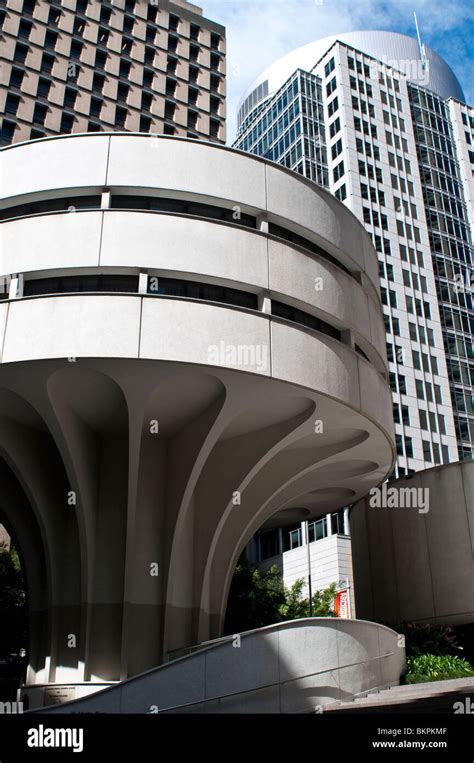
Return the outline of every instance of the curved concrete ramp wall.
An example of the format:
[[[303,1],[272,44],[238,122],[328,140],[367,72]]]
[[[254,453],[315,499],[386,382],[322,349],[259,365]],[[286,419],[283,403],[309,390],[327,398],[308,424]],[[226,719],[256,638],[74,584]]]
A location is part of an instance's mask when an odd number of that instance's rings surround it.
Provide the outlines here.
[[[386,484],[385,490],[376,495],[377,501],[366,498],[353,508],[350,521],[357,612],[365,617],[395,624],[407,621],[442,626],[455,626],[474,623],[474,462],[467,461],[435,467]]]
[[[368,621],[327,618],[309,618],[282,623],[221,640],[216,644],[142,674],[84,699],[51,708],[44,712],[66,713],[87,712],[122,713],[178,712],[221,713],[294,713],[315,712],[316,708],[340,700],[348,700],[361,693],[398,683],[405,664],[405,650],[397,644],[397,634],[391,629]]]

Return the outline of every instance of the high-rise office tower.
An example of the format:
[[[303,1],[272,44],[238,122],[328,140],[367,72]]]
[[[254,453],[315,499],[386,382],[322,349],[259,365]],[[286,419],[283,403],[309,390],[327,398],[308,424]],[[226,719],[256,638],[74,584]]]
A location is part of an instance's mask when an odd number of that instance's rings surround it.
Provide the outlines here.
[[[474,449],[474,381],[472,279],[474,135],[474,110],[467,105],[460,85],[446,62],[431,50],[407,36],[386,32],[357,32],[326,38],[302,47],[275,63],[260,76],[241,101],[236,147],[277,161],[326,187],[357,215],[372,237],[378,254],[398,453],[395,477],[438,464],[472,457]]]
[[[225,143],[225,31],[223,27],[203,17],[201,9],[185,0],[149,0],[115,0],[99,2],[92,0],[0,0],[0,83],[1,145],[57,134],[116,130],[158,133],[208,139]]]

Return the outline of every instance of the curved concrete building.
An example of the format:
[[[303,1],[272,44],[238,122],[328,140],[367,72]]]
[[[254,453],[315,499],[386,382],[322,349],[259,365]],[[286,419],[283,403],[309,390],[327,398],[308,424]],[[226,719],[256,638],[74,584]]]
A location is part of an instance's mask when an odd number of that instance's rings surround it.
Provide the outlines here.
[[[269,97],[271,97],[298,68],[310,72],[329,49],[338,41],[396,69],[406,76],[410,82],[425,87],[443,98],[452,97],[464,103],[465,98],[460,84],[449,65],[431,48],[424,46],[425,61],[422,60],[419,46],[416,39],[399,33],[384,31],[367,30],[344,33],[325,37],[300,47],[279,59],[264,71],[251,85],[241,98],[238,108],[238,125]]]
[[[376,259],[370,238],[355,217],[329,193],[284,168],[239,152],[193,140],[115,133],[52,138],[12,146],[2,150],[2,230],[0,270],[9,286],[0,305],[0,467],[2,478],[0,517],[14,537],[23,558],[29,593],[31,641],[27,684],[88,685],[123,680],[166,661],[172,651],[221,635],[230,581],[238,556],[254,533],[274,514],[282,522],[324,514],[360,498],[389,474],[394,461],[394,437]]]
[[[390,482],[380,494],[366,499],[351,510],[351,527],[355,588],[358,616],[398,625],[401,621],[453,626],[474,623],[474,462],[461,462],[422,471],[405,478]]]

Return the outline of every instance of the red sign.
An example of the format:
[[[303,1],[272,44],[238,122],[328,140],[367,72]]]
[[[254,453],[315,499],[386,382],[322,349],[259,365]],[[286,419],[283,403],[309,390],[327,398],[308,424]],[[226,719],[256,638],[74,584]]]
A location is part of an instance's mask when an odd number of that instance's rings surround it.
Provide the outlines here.
[[[350,617],[349,606],[349,593],[348,589],[342,589],[335,594],[334,603],[334,608],[336,616],[340,618],[347,619]]]

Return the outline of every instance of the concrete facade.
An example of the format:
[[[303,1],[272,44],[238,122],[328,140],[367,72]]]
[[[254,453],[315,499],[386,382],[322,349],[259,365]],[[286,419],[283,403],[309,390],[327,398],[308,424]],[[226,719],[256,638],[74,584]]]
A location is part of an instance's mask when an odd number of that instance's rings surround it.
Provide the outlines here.
[[[98,693],[93,696],[41,711],[50,714],[86,712],[131,713],[322,713],[325,706],[340,701],[347,701],[367,692],[398,684],[405,667],[405,649],[400,646],[397,633],[383,626],[359,620],[340,620],[328,618],[308,618],[274,625],[227,638],[215,644]],[[31,709],[36,695],[30,689]]]
[[[124,130],[197,137],[225,143],[225,28],[203,16],[202,9],[186,0],[151,2],[139,0],[112,0],[108,2],[87,0],[5,0],[0,11],[0,111],[2,115],[0,145],[57,134],[95,132],[105,130]]]
[[[1,366],[0,373],[2,499],[0,520],[10,529],[22,554],[29,590],[31,633],[29,684],[55,684],[122,680],[161,663],[170,651],[221,635],[229,586],[238,556],[258,528],[279,511],[319,517],[363,496],[390,473],[394,457],[393,431],[375,253],[361,224],[332,196],[297,175],[262,160],[204,142],[123,134],[55,137],[5,148],[1,155],[3,208],[1,270],[9,289],[0,305]],[[278,223],[279,236],[267,232],[271,223]]]
[[[380,507],[370,506],[370,497],[353,507],[351,517],[351,525],[356,597],[359,616],[396,625],[403,621],[439,625],[461,625],[474,622],[474,462],[464,462],[426,470],[410,477],[390,482],[388,487],[395,492],[396,499],[404,490],[421,491],[429,498],[428,510],[419,510],[415,500],[410,507],[391,506],[388,500]]]

